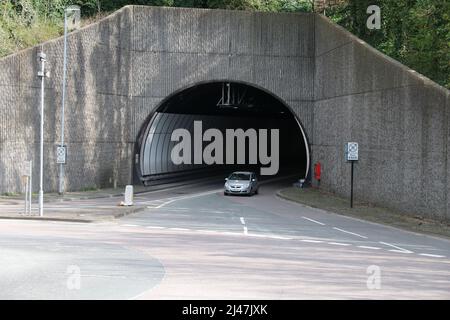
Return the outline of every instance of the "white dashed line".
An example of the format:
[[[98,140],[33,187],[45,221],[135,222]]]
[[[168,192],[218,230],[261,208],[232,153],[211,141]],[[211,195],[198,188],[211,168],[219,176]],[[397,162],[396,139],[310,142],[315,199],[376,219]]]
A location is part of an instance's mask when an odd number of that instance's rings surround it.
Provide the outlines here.
[[[183,228],[179,228],[173,227],[175,228],[169,228],[170,230],[181,231],[188,231],[191,229]]]
[[[267,236],[272,239],[288,240],[292,240],[293,238],[288,237],[278,236],[272,235],[274,236]]]
[[[382,248],[370,246],[356,246],[359,248],[374,250],[378,250]]]
[[[397,250],[388,250],[392,252],[409,253],[413,253],[412,251],[396,246],[395,245],[379,241],[381,242],[378,243],[395,248]]]
[[[316,240],[303,239],[300,241],[304,242],[313,243],[321,243],[324,241]]]
[[[422,253],[418,255],[429,257],[441,258],[445,258],[445,256],[441,255],[430,254]]]
[[[243,217],[240,217],[241,224],[245,225],[245,221]]]
[[[335,227],[333,227],[333,229],[349,234],[362,238],[367,239],[367,237],[359,234],[348,231]]]
[[[124,224],[121,226],[132,227],[138,227],[138,225],[132,224]]]
[[[327,243],[333,245],[345,246],[349,246],[352,244],[342,243],[333,242],[329,242]]]
[[[152,229],[167,229],[165,227],[157,226],[148,226],[145,228]]]
[[[315,220],[308,218],[303,216],[302,218],[310,221],[320,225],[325,225],[325,224]]]
[[[393,249],[391,250],[389,250],[387,251],[399,253],[409,254],[414,253],[410,251],[406,251]]]
[[[248,235],[248,229],[245,225],[244,228],[244,235]]]

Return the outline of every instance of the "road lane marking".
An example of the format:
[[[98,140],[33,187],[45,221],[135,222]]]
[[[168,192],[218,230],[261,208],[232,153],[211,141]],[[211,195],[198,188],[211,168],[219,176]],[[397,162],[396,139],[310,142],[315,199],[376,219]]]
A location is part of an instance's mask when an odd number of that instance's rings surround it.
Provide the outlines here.
[[[240,217],[240,220],[243,225],[245,225],[245,221],[243,217]]]
[[[302,218],[303,218],[310,221],[320,225],[326,225],[324,223],[311,219],[303,216]]]
[[[188,231],[191,229],[183,228],[179,228],[176,227],[172,228],[167,228],[171,230],[182,231]]]
[[[212,194],[216,193],[222,190],[223,189],[218,189],[210,191],[197,193],[196,193],[184,196],[176,197],[170,197],[170,198],[151,200],[155,202],[158,201],[163,201],[162,203],[156,206],[149,206],[146,208],[153,209],[159,209],[163,207],[168,204],[172,203],[176,201],[194,198]]]
[[[333,242],[329,242],[327,243],[333,245],[345,246],[349,246],[352,244],[343,243]]]
[[[338,227],[333,227],[333,229],[349,234],[354,235],[361,238],[368,239],[367,237],[359,234],[344,230],[345,229],[336,228]]]
[[[418,255],[429,257],[441,258],[445,258],[445,256],[441,255],[431,254],[421,253]]]
[[[293,240],[293,238],[281,236],[271,235],[273,236],[268,236],[269,238],[274,239],[289,240]]]
[[[244,235],[248,235],[248,229],[245,225],[244,228]]]
[[[148,226],[145,228],[152,229],[166,229],[166,227],[156,226]]]
[[[397,250],[388,250],[394,252],[409,253],[413,253],[412,251],[399,247],[389,243],[379,241],[381,242],[378,243],[395,248]]]
[[[124,224],[121,226],[134,227],[138,227],[138,225],[132,224]]]
[[[356,246],[359,248],[374,250],[378,250],[382,248],[370,246]]]
[[[398,249],[392,249],[387,251],[399,253],[409,254],[414,253],[410,251],[396,250]]]
[[[321,243],[324,241],[316,240],[303,239],[300,241],[311,243]]]

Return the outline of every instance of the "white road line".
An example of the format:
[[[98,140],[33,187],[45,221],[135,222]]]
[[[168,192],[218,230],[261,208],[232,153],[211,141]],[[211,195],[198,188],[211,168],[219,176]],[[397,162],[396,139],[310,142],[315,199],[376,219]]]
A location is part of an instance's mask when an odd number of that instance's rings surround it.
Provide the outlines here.
[[[244,228],[244,235],[248,235],[248,229],[245,225]]]
[[[369,249],[373,250],[377,250],[382,249],[378,247],[366,246],[357,246],[358,248]]]
[[[409,253],[413,253],[412,251],[396,246],[395,245],[383,242],[380,241],[379,243],[384,245],[392,247],[398,250],[390,250],[388,251],[396,252]]]
[[[329,242],[327,243],[333,245],[345,246],[349,246],[352,244],[342,243],[333,242]]]
[[[166,205],[179,200],[189,199],[192,198],[199,197],[216,193],[222,190],[223,189],[217,189],[211,191],[198,193],[184,196],[168,198],[164,199],[160,199],[154,200],[152,201],[162,201],[166,200],[166,201],[161,203],[160,205],[152,207],[148,207],[146,208],[153,209],[157,209],[161,208]]]
[[[220,233],[220,234],[229,235],[237,236],[241,236],[242,234],[240,233],[225,231],[221,232]]]
[[[245,225],[245,221],[243,217],[240,217],[240,220],[243,225]]]
[[[324,241],[316,240],[303,239],[300,241],[311,243],[321,243]]]
[[[293,238],[281,236],[271,235],[273,236],[268,236],[269,238],[274,239],[288,240],[292,240]]]
[[[157,226],[148,226],[145,228],[152,229],[167,229],[165,227]]]
[[[420,253],[419,255],[429,257],[441,258],[445,258],[446,257],[442,255],[428,254],[424,253]]]
[[[303,216],[302,218],[303,218],[310,221],[320,225],[325,225],[325,224],[315,220],[308,218]]]
[[[336,228],[338,227],[333,227],[333,229],[349,234],[354,235],[361,238],[367,239],[367,237],[359,234],[344,230],[345,229]]]
[[[414,252],[409,251],[398,250],[396,249],[391,249],[393,250],[389,250],[387,251],[401,253],[410,254]]]
[[[171,230],[182,231],[188,231],[191,229],[183,228],[179,228],[176,227],[172,228],[167,228]]]
[[[132,224],[124,224],[121,226],[134,227],[138,227],[138,225]]]

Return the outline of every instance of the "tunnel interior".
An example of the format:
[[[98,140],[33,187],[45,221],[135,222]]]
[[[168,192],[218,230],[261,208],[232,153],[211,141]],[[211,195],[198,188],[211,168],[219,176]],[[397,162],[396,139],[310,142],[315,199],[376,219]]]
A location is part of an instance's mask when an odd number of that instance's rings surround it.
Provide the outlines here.
[[[308,174],[309,155],[306,137],[300,124],[288,106],[275,96],[261,89],[244,83],[218,81],[198,84],[177,92],[166,98],[147,119],[138,137],[136,160],[136,177],[139,182],[149,185],[156,181],[222,173],[226,174],[235,171],[253,171],[259,176],[269,176],[289,174],[298,174],[299,178],[303,178]],[[232,133],[244,133],[239,144],[239,138]],[[215,135],[208,135],[209,129],[213,129]],[[207,159],[208,153],[213,159]],[[180,131],[185,134],[177,135]]]

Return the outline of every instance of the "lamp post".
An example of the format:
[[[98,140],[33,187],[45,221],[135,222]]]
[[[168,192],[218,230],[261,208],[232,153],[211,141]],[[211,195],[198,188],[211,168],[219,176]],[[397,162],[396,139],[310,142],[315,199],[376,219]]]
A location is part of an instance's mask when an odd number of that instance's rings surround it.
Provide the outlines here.
[[[61,141],[59,150],[63,152],[62,160],[57,162],[60,164],[59,185],[58,191],[60,195],[64,193],[64,166],[66,162],[66,150],[64,144],[64,131],[65,127],[64,123],[65,117],[65,102],[66,84],[67,62],[67,46],[68,18],[69,14],[73,14],[73,20],[72,25],[74,28],[78,28],[80,17],[80,6],[73,5],[66,8],[64,12],[64,45],[63,68],[63,74],[62,95],[61,118],[61,134],[60,132]]]
[[[38,54],[38,60],[41,64],[41,69],[38,73],[38,76],[41,80],[41,101],[40,124],[40,171],[39,194],[39,215],[43,217],[43,161],[44,161],[43,157],[44,149],[43,151],[44,141],[44,82],[45,78],[49,76],[48,72],[45,68],[46,58],[46,54],[41,50]]]

